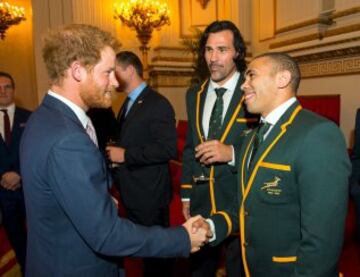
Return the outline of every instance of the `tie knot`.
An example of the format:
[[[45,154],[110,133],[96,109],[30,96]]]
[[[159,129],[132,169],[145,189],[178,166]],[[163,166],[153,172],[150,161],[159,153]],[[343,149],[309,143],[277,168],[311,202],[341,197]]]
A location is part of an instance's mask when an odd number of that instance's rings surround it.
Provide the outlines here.
[[[264,135],[266,134],[269,129],[271,125],[271,124],[265,121],[263,121],[259,123],[257,134],[258,132],[258,134],[262,141]]]
[[[218,88],[216,88],[215,91],[217,95],[218,98],[223,96],[227,89],[222,87]]]
[[[0,109],[0,111],[4,113],[5,114],[7,114],[7,109]]]

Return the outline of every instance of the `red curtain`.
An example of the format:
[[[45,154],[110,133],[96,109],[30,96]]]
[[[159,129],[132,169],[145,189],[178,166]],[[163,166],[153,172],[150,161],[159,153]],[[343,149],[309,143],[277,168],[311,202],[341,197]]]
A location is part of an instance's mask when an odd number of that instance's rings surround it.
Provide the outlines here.
[[[310,96],[298,96],[298,99],[303,107],[323,116],[334,122],[339,126],[340,122],[340,95],[312,95]]]

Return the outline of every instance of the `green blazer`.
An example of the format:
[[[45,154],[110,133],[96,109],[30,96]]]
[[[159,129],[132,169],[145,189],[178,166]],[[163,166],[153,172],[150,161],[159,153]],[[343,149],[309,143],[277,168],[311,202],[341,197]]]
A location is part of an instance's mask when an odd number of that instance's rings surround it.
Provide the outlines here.
[[[231,224],[240,228],[242,255],[246,276],[306,276],[310,277],[323,276],[338,276],[337,265],[342,246],[348,197],[348,179],[351,168],[343,135],[335,124],[301,107],[296,101],[284,114],[270,132],[265,140],[259,147],[254,159],[254,166],[248,171],[247,166],[252,142],[254,138],[254,132],[249,133],[246,137],[240,152],[240,165],[238,195],[238,202],[234,202],[228,213],[231,218]],[[213,218],[218,243],[229,233],[227,227],[230,224],[216,214]]]
[[[204,104],[209,83],[209,79],[201,85],[188,90],[186,98],[188,121],[188,128],[185,146],[183,154],[182,180],[181,191],[182,198],[190,199],[190,210],[192,215],[200,214],[205,217],[218,213],[228,218],[228,214],[221,212],[229,201],[234,200],[237,183],[237,167],[231,166],[226,163],[221,163],[208,167],[202,168],[200,163],[195,158],[194,148],[203,141],[202,119]],[[241,144],[241,136],[243,131],[248,128],[248,123],[256,121],[257,123],[257,118],[251,118],[249,114],[245,111],[243,93],[240,88],[244,80],[241,74],[224,119],[220,141],[226,144],[233,145],[237,154]],[[195,185],[193,181],[193,176],[199,176],[203,169],[213,179],[208,183],[199,185]]]

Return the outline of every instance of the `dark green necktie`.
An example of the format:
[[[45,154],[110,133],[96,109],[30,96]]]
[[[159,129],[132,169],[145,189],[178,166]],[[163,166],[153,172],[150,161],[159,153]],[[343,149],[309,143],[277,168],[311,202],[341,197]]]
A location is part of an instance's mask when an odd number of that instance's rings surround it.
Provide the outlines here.
[[[207,138],[210,139],[219,139],[220,137],[220,133],[222,125],[223,103],[223,96],[227,89],[223,88],[216,88],[215,91],[217,96],[210,118],[208,134]]]
[[[264,136],[270,128],[271,124],[267,122],[261,122],[258,127],[254,138],[252,150],[249,162],[249,168],[252,168],[252,163],[258,149],[259,145],[263,142],[264,138]]]

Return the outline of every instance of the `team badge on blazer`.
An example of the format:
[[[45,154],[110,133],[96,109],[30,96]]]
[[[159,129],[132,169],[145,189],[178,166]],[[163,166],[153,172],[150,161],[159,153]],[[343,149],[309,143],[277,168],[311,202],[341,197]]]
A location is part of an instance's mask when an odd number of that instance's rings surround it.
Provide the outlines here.
[[[265,190],[267,194],[272,195],[280,195],[282,191],[282,190],[279,186],[280,181],[281,183],[281,178],[277,176],[275,176],[274,179],[268,182],[264,182],[263,187],[262,185],[261,190]]]

